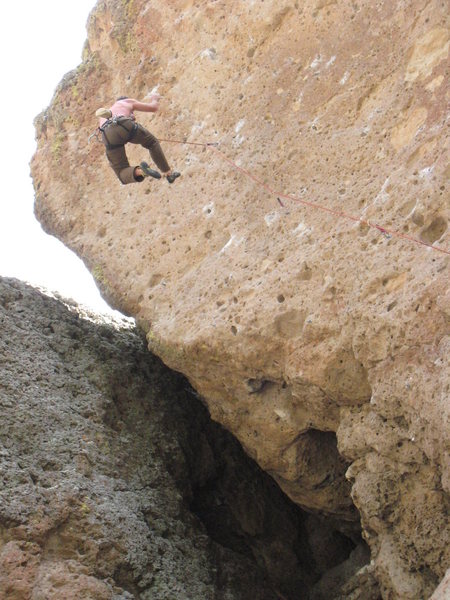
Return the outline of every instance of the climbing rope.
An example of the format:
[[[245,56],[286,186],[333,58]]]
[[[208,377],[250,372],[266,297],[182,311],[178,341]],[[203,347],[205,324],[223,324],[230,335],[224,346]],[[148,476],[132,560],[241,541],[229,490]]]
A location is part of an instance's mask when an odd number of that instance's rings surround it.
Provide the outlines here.
[[[233,168],[252,180],[258,185],[264,189],[271,195],[276,196],[279,203],[283,208],[282,199],[299,203],[305,206],[326,212],[340,218],[344,218],[381,232],[387,239],[394,237],[406,240],[421,246],[427,247],[435,251],[450,255],[450,250],[444,248],[440,248],[424,241],[396,230],[390,229],[340,210],[336,210],[317,203],[308,201],[292,195],[280,193],[258,178],[249,171],[239,166],[232,160],[225,155],[218,147],[219,142],[191,142],[183,140],[165,139],[157,138],[162,142],[189,145],[200,146],[211,149]]]

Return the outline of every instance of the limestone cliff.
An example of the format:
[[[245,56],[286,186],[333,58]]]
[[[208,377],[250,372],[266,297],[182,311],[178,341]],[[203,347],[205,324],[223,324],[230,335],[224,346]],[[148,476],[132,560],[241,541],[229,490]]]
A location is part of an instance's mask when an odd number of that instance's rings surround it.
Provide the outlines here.
[[[38,149],[32,163],[38,217],[46,230],[60,238],[86,262],[108,302],[136,318],[147,334],[149,347],[173,368],[184,373],[207,402],[212,416],[237,436],[245,448],[299,506],[338,518],[344,532],[357,531],[360,518],[385,598],[415,599],[430,596],[449,564],[448,363],[449,348],[448,221],[445,109],[449,99],[447,78],[449,44],[447,4],[439,0],[403,0],[360,3],[316,0],[190,1],[102,0],[90,15],[83,64],[63,79],[48,110],[36,120]],[[217,142],[222,155],[207,147],[164,143],[164,149],[183,176],[172,187],[161,181],[122,187],[107,165],[102,147],[86,140],[95,127],[94,110],[123,94],[141,98],[156,86],[164,98],[160,113],[141,121],[162,139]],[[130,159],[135,165],[146,156],[139,148],[129,148]],[[293,196],[280,202],[260,181],[282,196]],[[247,171],[250,177],[235,169],[224,157]],[[373,225],[395,231],[393,236],[384,233]]]

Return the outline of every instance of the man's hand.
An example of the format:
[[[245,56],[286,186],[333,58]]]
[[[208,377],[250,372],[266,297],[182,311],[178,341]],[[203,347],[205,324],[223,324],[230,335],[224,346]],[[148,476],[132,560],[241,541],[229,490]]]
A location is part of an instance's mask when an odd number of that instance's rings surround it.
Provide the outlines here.
[[[152,94],[145,97],[143,102],[133,100],[133,110],[141,111],[146,112],[156,112],[159,108],[159,103],[161,96],[158,94]]]
[[[155,111],[159,109],[159,105],[161,97],[159,94],[152,94],[148,96],[148,100],[146,97],[145,99],[148,103],[153,105]]]

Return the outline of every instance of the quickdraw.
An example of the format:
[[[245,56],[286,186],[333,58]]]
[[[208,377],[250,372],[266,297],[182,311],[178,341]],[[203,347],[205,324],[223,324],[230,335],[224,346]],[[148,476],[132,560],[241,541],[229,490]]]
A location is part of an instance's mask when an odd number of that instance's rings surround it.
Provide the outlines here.
[[[101,133],[100,127],[97,127],[94,131],[88,138],[88,145],[94,137],[96,138],[97,142],[101,142],[100,138],[99,140],[100,131]]]

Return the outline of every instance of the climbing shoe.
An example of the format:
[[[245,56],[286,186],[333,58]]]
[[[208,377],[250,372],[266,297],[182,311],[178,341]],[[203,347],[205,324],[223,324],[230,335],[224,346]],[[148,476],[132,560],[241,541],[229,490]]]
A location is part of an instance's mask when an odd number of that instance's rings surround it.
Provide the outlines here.
[[[180,173],[176,171],[172,171],[169,175],[166,176],[167,181],[171,184],[175,181],[175,179],[181,176],[181,173]]]
[[[143,162],[140,163],[140,167],[144,175],[144,177],[152,177],[156,179],[160,179],[161,175],[158,171],[151,169],[147,163],[143,161]]]

